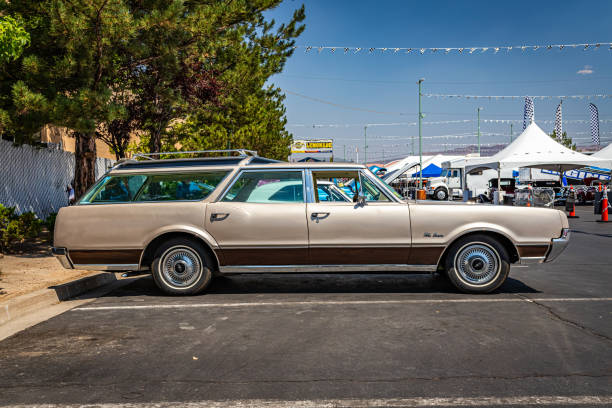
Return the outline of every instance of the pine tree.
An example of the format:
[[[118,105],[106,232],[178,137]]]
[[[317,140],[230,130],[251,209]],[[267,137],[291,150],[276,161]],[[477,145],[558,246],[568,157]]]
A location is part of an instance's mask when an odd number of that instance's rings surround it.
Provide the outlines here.
[[[576,150],[576,145],[572,142],[572,138],[568,137],[566,132],[564,131],[562,134],[561,140],[558,140],[557,137],[556,130],[553,130],[553,131],[550,135],[554,140],[560,143],[566,147],[573,150]]]
[[[31,44],[16,62],[0,67],[0,107],[9,119],[10,127],[7,131],[18,143],[34,142],[36,134],[44,125],[51,124],[69,129],[76,140],[75,192],[79,197],[95,181],[95,139],[101,139],[110,146],[118,157],[123,156],[131,136],[138,131],[148,143],[148,150],[157,152],[175,125],[194,123],[201,117],[207,125],[227,128],[237,144],[259,146],[265,150],[286,149],[290,137],[284,129],[284,109],[279,89],[264,89],[265,81],[273,74],[281,71],[285,61],[291,54],[294,39],[303,31],[304,8],[297,10],[290,22],[273,31],[274,23],[265,21],[263,12],[279,4],[281,0],[235,0],[206,2],[202,1],[187,2],[175,0],[49,0],[42,1],[23,0],[0,4],[0,13],[20,17],[31,37]],[[193,127],[188,134],[198,135]],[[272,153],[280,157],[284,152]]]
[[[295,39],[305,29],[301,23],[305,17],[304,6],[295,11],[289,24],[280,25],[276,30],[274,21],[266,22],[261,15],[248,24],[243,25],[232,32],[234,46],[220,49],[216,56],[217,65],[222,73],[219,78],[227,92],[222,92],[216,105],[203,106],[183,123],[177,125],[172,131],[166,147],[171,149],[178,144],[185,150],[199,150],[237,148],[244,148],[258,151],[260,155],[286,161],[292,137],[290,133],[285,130],[286,120],[285,116],[284,97],[280,89],[266,83],[273,74],[281,72],[288,58],[292,55]]]

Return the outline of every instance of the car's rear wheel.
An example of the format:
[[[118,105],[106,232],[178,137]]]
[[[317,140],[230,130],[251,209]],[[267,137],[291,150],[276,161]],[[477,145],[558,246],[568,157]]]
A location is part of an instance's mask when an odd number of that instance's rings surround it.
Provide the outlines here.
[[[495,290],[506,281],[510,268],[510,260],[506,248],[497,240],[489,236],[477,234],[460,239],[451,245],[445,261],[445,267],[448,277],[455,287],[464,292],[473,293],[488,293]]]
[[[156,249],[152,265],[152,274],[156,284],[160,289],[169,294],[178,295],[191,295],[196,294],[204,290],[209,284],[212,278],[212,267],[213,263],[205,249],[201,244],[193,240],[184,238],[174,238],[162,244]]]
[[[448,199],[448,193],[446,189],[442,187],[438,187],[434,192],[434,198],[437,200],[444,201]]]

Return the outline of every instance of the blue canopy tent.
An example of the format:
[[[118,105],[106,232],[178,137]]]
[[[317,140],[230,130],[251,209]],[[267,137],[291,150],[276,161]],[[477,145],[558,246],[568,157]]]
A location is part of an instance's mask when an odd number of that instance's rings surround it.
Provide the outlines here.
[[[431,163],[423,169],[422,173],[422,177],[427,178],[433,177],[437,177],[441,176],[442,170],[442,168],[432,163]],[[420,172],[414,172],[411,177],[419,177]]]

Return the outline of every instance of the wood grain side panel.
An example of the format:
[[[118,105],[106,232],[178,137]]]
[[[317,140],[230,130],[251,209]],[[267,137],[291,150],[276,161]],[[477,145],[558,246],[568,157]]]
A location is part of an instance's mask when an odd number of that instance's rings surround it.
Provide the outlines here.
[[[248,265],[309,265],[308,248],[303,248],[233,248],[229,249],[227,248],[218,250],[219,258],[222,266],[229,265],[235,266]]]
[[[446,247],[413,247],[411,251],[410,259],[408,264],[415,265],[433,265],[437,264],[437,263],[445,248]]]
[[[518,252],[520,257],[543,257],[547,254],[549,247],[548,245],[539,245],[529,246],[525,245],[521,246],[517,246]]]
[[[105,265],[114,264],[138,264],[141,256],[142,250],[69,250],[69,256],[73,263],[74,264],[101,264]]]
[[[350,265],[373,264],[407,264],[409,259],[410,247],[336,247],[316,248],[310,248],[311,260],[313,264],[331,265]]]

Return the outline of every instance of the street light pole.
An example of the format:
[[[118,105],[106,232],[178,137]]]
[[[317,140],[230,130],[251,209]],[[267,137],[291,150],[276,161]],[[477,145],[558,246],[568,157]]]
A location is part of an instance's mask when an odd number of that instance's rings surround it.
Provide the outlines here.
[[[367,164],[367,125],[365,125],[364,128],[364,164]]]
[[[510,127],[510,143],[512,143],[513,135],[513,125],[511,122]]]
[[[422,85],[424,78],[418,79],[418,96],[419,112],[418,116],[419,136],[419,163],[420,167],[419,174],[419,190],[423,189],[422,188],[422,131],[422,113],[421,109]]]
[[[478,125],[477,124],[478,142],[478,154],[480,158],[481,149],[480,140],[480,113],[481,109],[483,109],[482,107],[478,107],[477,109],[477,113],[478,121],[477,119]]]

